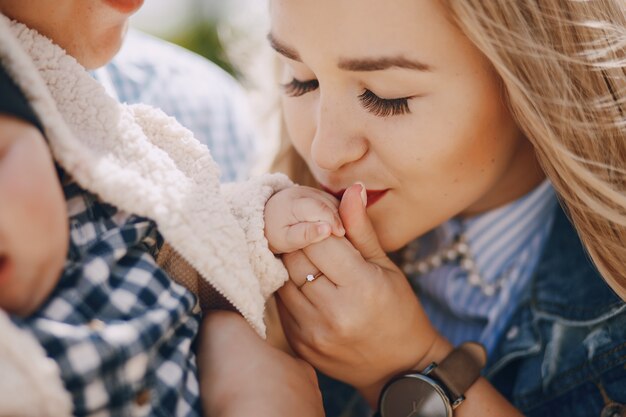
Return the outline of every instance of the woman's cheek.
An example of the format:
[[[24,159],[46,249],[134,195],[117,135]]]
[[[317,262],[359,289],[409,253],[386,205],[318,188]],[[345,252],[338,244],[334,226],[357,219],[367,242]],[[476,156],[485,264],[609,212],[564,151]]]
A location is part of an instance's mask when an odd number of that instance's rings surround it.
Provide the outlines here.
[[[283,98],[283,104],[285,123],[290,140],[298,152],[306,158],[308,157],[310,146],[316,131],[315,116],[311,106],[306,104],[301,96],[298,98]]]

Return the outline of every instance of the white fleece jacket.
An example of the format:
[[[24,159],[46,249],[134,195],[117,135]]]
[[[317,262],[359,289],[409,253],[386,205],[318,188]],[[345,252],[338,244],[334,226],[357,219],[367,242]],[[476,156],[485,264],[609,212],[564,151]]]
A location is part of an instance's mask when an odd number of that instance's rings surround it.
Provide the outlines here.
[[[42,123],[55,160],[85,189],[121,210],[150,218],[156,222],[161,233],[174,252],[190,264],[200,276],[236,307],[261,336],[266,335],[263,317],[266,298],[284,283],[288,276],[282,264],[269,250],[263,231],[263,211],[265,203],[272,194],[292,184],[284,175],[266,175],[244,183],[220,186],[218,168],[208,149],[194,138],[192,133],[159,110],[143,105],[123,105],[111,98],[77,61],[44,36],[0,14],[0,61],[25,94]],[[11,324],[0,310],[0,416],[60,416],[69,414],[68,401],[54,366],[34,340]],[[10,374],[12,379],[30,386],[36,374],[46,381],[23,395],[22,407],[15,403],[20,397],[2,388]]]

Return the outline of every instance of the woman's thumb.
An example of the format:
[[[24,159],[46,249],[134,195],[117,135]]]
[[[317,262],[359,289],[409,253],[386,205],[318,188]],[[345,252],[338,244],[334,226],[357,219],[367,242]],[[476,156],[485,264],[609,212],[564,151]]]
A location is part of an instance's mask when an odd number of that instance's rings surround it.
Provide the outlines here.
[[[366,211],[367,199],[366,189],[362,183],[355,183],[344,192],[339,208],[339,213],[346,231],[346,236],[354,246],[366,260],[371,261],[379,259],[386,259],[386,255],[380,245],[375,231]]]

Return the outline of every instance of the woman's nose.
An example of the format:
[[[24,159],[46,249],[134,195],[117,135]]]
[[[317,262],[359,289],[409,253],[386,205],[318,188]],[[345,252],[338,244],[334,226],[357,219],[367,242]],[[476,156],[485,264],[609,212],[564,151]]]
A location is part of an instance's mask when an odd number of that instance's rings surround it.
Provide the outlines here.
[[[359,160],[367,153],[367,141],[354,116],[351,117],[349,109],[343,108],[340,103],[332,103],[321,101],[318,111],[317,123],[313,140],[311,146],[311,156],[313,161],[319,168],[329,171],[335,171],[340,169],[344,166]]]

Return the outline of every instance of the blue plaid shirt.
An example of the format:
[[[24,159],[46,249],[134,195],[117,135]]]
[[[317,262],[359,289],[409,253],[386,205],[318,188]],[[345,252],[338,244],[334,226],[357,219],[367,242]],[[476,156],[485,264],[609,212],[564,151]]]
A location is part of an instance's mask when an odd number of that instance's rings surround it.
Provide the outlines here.
[[[194,343],[201,319],[194,294],[170,279],[156,263],[155,258],[163,242],[154,221],[119,211],[81,188],[59,168],[59,174],[68,207],[70,230],[69,252],[63,274],[53,293],[39,311],[27,319],[13,318],[16,324],[32,332],[52,358],[58,363],[65,386],[73,398],[75,416],[201,416],[201,410]],[[133,32],[120,55],[107,67],[94,75],[108,87],[110,93],[127,102],[144,102],[164,109],[188,127],[209,146],[223,173],[223,180],[234,180],[246,177],[256,155],[254,137],[244,110],[243,93],[232,79],[212,64],[180,49]]]
[[[49,356],[58,363],[65,386],[74,399],[74,415],[132,416],[141,415],[168,416],[201,416],[195,354],[192,345],[199,328],[200,316],[195,310],[196,299],[193,294],[173,281],[156,265],[155,258],[163,242],[155,224],[150,220],[122,212],[100,201],[93,195],[83,190],[59,169],[69,213],[70,241],[68,258],[60,281],[44,306],[26,320],[14,319],[17,324],[31,331],[41,343]]]

